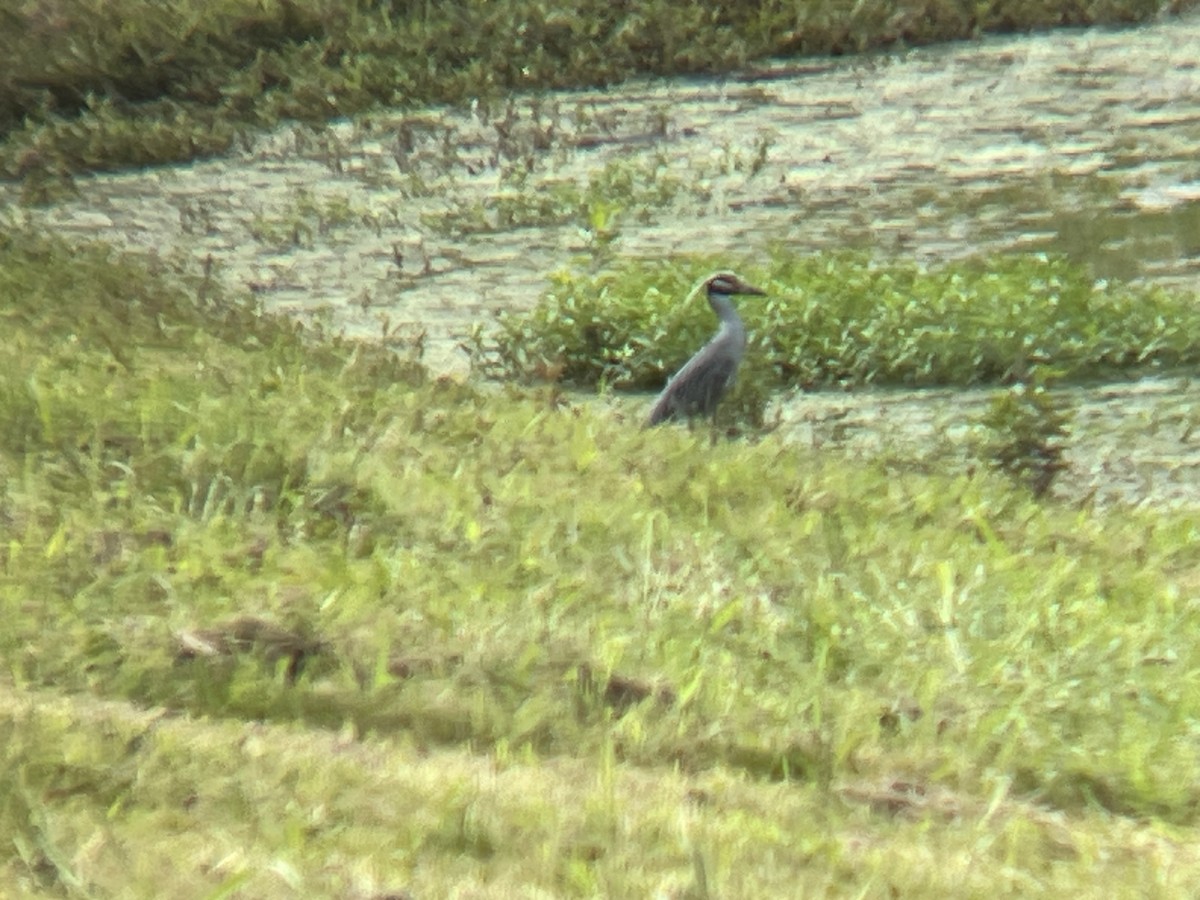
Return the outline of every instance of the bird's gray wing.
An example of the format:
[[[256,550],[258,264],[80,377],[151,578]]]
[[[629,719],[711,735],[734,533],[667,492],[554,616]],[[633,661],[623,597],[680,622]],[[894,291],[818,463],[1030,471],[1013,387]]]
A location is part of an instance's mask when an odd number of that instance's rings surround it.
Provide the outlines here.
[[[686,417],[711,414],[722,396],[732,381],[738,366],[738,358],[719,342],[713,342],[705,347],[688,361],[670,381],[660,396],[650,414],[649,425],[655,425],[679,415]]]

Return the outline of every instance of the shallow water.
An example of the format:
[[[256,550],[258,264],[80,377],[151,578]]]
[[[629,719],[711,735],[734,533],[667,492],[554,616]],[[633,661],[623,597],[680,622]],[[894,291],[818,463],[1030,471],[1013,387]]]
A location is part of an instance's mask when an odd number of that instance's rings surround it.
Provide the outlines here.
[[[239,154],[212,161],[81,179],[79,198],[30,214],[63,232],[214,260],[221,277],[254,290],[270,308],[325,315],[335,327],[360,335],[425,333],[426,363],[439,372],[465,372],[467,356],[458,348],[475,323],[536,301],[550,271],[581,262],[599,245],[634,257],[697,253],[735,262],[773,245],[798,254],[850,244],[931,262],[999,250],[1060,250],[1092,266],[1097,276],[1153,281],[1200,293],[1200,14],[1133,29],[1064,31],[833,61],[779,61],[726,79],[652,80],[609,90],[567,92],[467,111],[436,109],[381,114],[316,130],[297,126],[254,138]],[[837,445],[866,450],[884,438],[902,443],[946,422],[935,393],[802,396],[786,408],[800,435],[847,404],[884,413],[845,413]],[[1122,450],[1103,443],[1106,433],[1160,407],[1190,417],[1190,390],[1175,380],[1125,394],[1080,394],[1073,473],[1095,470]],[[1188,501],[1195,493],[1189,427],[1156,452],[1166,432],[1128,437],[1181,472],[1185,485],[1133,495]],[[947,413],[960,419],[972,405],[956,392]],[[1117,425],[1088,413],[1092,402],[1116,411]]]
[[[1192,507],[1200,503],[1200,415],[1191,378],[1142,378],[1119,384],[1060,387],[1054,393],[1070,416],[1070,433],[1064,442],[1066,469],[1053,481],[1051,496],[1097,506],[1149,504],[1160,507]],[[980,389],[939,389],[931,390],[866,391],[842,394],[799,395],[781,402],[779,413],[780,431],[787,437],[817,449],[886,460],[902,469],[962,471],[974,464],[970,447],[974,420],[984,414],[996,390]]]

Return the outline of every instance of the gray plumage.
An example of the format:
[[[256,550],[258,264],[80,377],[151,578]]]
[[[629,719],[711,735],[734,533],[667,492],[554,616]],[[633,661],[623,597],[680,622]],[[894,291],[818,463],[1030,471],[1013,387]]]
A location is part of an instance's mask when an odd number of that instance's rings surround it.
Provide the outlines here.
[[[677,417],[713,416],[721,398],[732,383],[746,349],[746,330],[733,304],[732,296],[739,294],[762,295],[766,292],[748,284],[732,273],[722,272],[711,276],[703,283],[710,305],[720,321],[718,333],[672,377],[652,409],[647,424],[653,426]]]

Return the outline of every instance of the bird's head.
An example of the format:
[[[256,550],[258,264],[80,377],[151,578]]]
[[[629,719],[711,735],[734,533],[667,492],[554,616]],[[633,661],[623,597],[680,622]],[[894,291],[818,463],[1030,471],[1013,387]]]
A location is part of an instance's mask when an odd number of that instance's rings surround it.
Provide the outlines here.
[[[704,284],[708,294],[717,294],[727,296],[740,294],[745,295],[765,295],[765,291],[751,285],[732,272],[719,272],[709,277]]]

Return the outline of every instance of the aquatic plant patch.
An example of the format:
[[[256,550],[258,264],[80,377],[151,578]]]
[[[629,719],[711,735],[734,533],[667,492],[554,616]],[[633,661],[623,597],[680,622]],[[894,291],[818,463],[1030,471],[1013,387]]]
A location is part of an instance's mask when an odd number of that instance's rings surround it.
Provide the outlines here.
[[[752,337],[750,355],[761,378],[773,387],[800,386],[808,388],[878,385],[974,385],[1018,377],[1033,364],[1047,366],[1060,379],[1087,379],[1127,372],[1192,366],[1200,361],[1200,314],[1194,297],[1154,287],[1135,287],[1092,279],[1082,267],[1043,255],[1009,256],[929,267],[902,260],[876,260],[864,254],[821,254],[802,256],[777,250],[766,264],[749,262],[741,270],[769,293],[738,304]],[[660,263],[629,261],[594,270],[560,271],[536,308],[528,313],[501,314],[494,344],[481,332],[478,349],[482,363],[507,376],[534,378],[548,371],[570,384],[642,389],[658,385],[712,334],[716,325],[701,295],[687,299],[696,279],[712,268],[714,260],[686,259]]]

